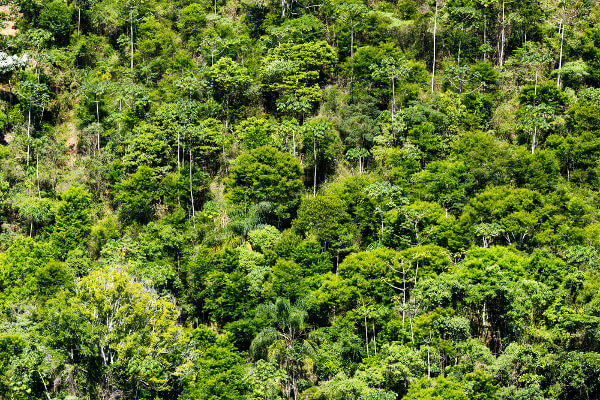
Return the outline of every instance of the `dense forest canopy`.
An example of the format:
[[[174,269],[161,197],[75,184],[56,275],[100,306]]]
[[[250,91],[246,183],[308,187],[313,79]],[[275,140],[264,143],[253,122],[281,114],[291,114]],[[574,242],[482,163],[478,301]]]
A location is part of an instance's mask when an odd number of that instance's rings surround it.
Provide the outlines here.
[[[599,399],[600,387],[600,5],[591,0],[4,0],[0,13],[0,399],[31,400],[123,399],[384,400]]]

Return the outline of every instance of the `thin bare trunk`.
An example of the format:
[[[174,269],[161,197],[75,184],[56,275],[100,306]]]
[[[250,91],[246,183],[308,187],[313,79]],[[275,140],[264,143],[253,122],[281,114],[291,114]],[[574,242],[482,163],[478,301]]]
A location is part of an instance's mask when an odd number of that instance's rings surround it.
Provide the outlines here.
[[[486,302],[484,302],[482,313],[482,339],[485,339],[485,327],[486,309]]]
[[[487,19],[485,13],[484,16],[484,24],[483,41],[484,45],[487,44]],[[487,52],[484,51],[483,58],[484,61],[487,57]]]
[[[121,127],[122,105],[122,101],[123,100],[119,99],[119,111],[118,128],[118,132],[120,136]]]
[[[432,69],[431,90],[432,94],[434,91],[435,74],[436,54],[436,32],[437,28],[438,6],[438,1],[436,0],[435,7],[434,21],[433,38],[433,54]]]
[[[28,114],[27,135],[27,166],[29,165],[30,155],[30,134],[31,120],[32,102],[32,98],[30,93],[29,105]]]
[[[427,372],[428,380],[432,379],[431,378],[431,371],[430,354],[430,347],[428,342],[427,351]]]
[[[38,153],[36,150],[36,181],[38,193],[38,197],[41,198],[41,194],[39,180],[39,164]]]
[[[317,172],[317,164],[316,145],[316,137],[313,133],[313,157],[314,165],[313,184],[313,197],[316,197],[316,192]]]
[[[403,271],[402,269],[403,277],[403,301],[402,320],[403,326],[404,328],[406,309],[406,269],[403,265]]]
[[[48,392],[48,390],[47,386],[43,377],[39,371],[35,371],[37,372],[44,387],[44,391],[47,398],[47,400],[51,400],[51,398]]]
[[[354,25],[352,19],[351,22],[351,54],[351,58],[353,58],[354,48]]]
[[[396,79],[392,78],[392,111],[391,115],[392,127],[392,138],[395,139],[395,127],[394,123],[395,113],[396,104],[395,89],[395,80]]]
[[[563,5],[563,14],[561,22],[561,42],[560,47],[559,64],[557,76],[557,88],[560,88],[561,82],[561,78],[562,62],[563,54],[564,40],[565,24],[566,4],[566,0],[564,0]]]
[[[296,147],[295,136],[295,132],[296,131],[292,130],[292,138],[293,152],[293,156],[296,157]]]
[[[133,60],[134,54],[134,40],[133,21],[133,8],[130,12],[130,34],[131,38],[130,51],[130,69],[133,70],[133,66],[134,64]]]
[[[501,45],[500,52],[499,65],[503,67],[504,57],[505,37],[505,1],[503,0],[502,3],[502,20],[501,41]]]
[[[376,338],[375,322],[373,318],[372,323],[373,338],[374,344],[374,351],[375,355],[377,355]]]
[[[190,145],[189,154],[189,160],[190,164],[189,171],[190,187],[189,185],[190,191],[190,195],[192,211],[192,215],[194,222],[194,226],[195,224],[195,211],[194,202],[193,189],[192,168],[193,161],[192,154],[192,149]]]
[[[367,357],[369,357],[369,352],[368,335],[368,331],[366,307],[365,310],[364,320],[365,336],[365,340]]]

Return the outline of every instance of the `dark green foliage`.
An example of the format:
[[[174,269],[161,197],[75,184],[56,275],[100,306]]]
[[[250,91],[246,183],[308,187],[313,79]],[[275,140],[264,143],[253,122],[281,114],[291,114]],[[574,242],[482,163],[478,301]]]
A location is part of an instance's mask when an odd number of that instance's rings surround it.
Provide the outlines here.
[[[600,96],[600,5],[590,0],[560,2],[452,0],[297,1],[211,0],[15,0],[3,5],[0,63],[0,399],[265,400],[384,400],[423,399],[505,400],[600,399]]]
[[[71,31],[72,10],[65,1],[56,0],[47,3],[41,8],[38,19],[38,23],[39,27],[52,33],[56,41],[60,44],[64,44],[68,41]]]
[[[119,206],[119,212],[121,217],[124,222],[129,224],[134,222],[145,223],[149,221],[154,213],[154,208],[159,199],[159,186],[158,181],[152,169],[146,166],[140,166],[135,173],[130,175],[126,180],[124,180],[117,185],[115,195],[115,200]]]
[[[65,257],[68,252],[78,247],[83,247],[91,228],[91,222],[89,214],[90,210],[90,196],[82,187],[72,187],[63,193],[62,200],[59,204],[57,213],[55,219],[54,231],[52,236],[53,244],[61,257]]]
[[[274,212],[276,217],[284,221],[288,221],[298,204],[302,184],[299,178],[301,172],[299,163],[292,157],[270,146],[262,146],[238,157],[233,163],[229,177],[226,181],[227,195],[230,200],[247,208],[260,202],[269,202],[275,207]]]

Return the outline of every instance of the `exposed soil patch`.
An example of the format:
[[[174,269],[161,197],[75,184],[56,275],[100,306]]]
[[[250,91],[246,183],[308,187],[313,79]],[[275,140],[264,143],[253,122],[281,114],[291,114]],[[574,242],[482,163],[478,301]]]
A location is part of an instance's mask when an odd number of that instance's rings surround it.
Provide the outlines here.
[[[0,15],[4,14],[5,16],[2,21],[3,26],[0,30],[0,34],[6,36],[15,36],[18,31],[15,27],[16,22],[11,12],[9,5],[0,5]]]

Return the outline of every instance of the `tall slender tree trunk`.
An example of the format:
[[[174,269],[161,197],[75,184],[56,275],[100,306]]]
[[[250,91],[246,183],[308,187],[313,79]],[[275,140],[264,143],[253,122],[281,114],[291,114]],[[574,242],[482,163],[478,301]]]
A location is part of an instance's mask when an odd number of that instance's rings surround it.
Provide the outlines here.
[[[190,196],[192,211],[192,216],[194,225],[195,227],[195,211],[194,202],[193,189],[192,168],[193,161],[192,154],[192,148],[190,144],[189,149],[189,160],[190,164],[189,171],[189,177],[190,183],[189,187],[190,191]]]
[[[317,174],[317,165],[316,144],[316,137],[313,133],[313,160],[314,164],[313,183],[313,197],[316,197]]]
[[[432,94],[434,92],[435,76],[436,53],[436,32],[437,28],[438,8],[438,0],[436,0],[435,5],[434,23],[433,36],[433,54],[432,69],[431,90]]]
[[[31,133],[30,135],[31,121],[32,101],[32,96],[30,93],[29,104],[28,113],[27,134],[27,166],[29,166],[30,154],[30,139]]]
[[[483,39],[483,43],[484,45],[487,44],[487,17],[484,12],[484,26]],[[483,60],[486,60],[487,56],[487,52],[484,51],[483,58]]]
[[[353,58],[354,50],[354,26],[352,18],[351,21],[351,46],[350,51],[351,55],[351,59]]]
[[[427,350],[427,376],[429,381],[431,378],[431,371],[430,354],[430,346],[428,341]]]
[[[393,78],[391,79],[392,87],[392,111],[391,115],[392,129],[392,137],[394,141],[395,139],[395,126],[394,122],[395,118],[396,98],[395,93],[395,79]]]
[[[180,131],[181,130],[177,129],[177,160],[178,172],[181,173],[180,156]]]
[[[39,165],[38,152],[36,149],[36,181],[38,193],[38,197],[41,198],[41,194],[39,180]]]
[[[537,123],[534,127],[534,131],[532,137],[531,153],[533,156],[535,149],[536,145],[537,127]],[[536,67],[535,75],[534,94],[534,96],[537,96],[538,73],[538,71]]]
[[[364,321],[365,335],[365,340],[367,357],[369,357],[369,353],[368,334],[368,327],[367,323],[366,306],[365,309]]]
[[[130,14],[130,35],[131,39],[130,50],[130,69],[133,70],[133,66],[134,64],[133,60],[134,54],[134,40],[133,19],[133,9],[131,9]]]
[[[411,343],[415,344],[414,343],[414,333],[412,319],[412,312],[410,312],[409,315],[409,323],[411,335]]]
[[[375,322],[373,318],[372,323],[373,338],[374,344],[373,343],[374,349],[374,353],[376,357],[377,354],[376,337]]]
[[[499,61],[499,65],[503,67],[504,59],[505,35],[505,0],[503,0],[502,3],[502,19],[501,40],[501,44]]]
[[[486,302],[484,302],[482,313],[482,339],[485,340],[485,327],[486,309]]]
[[[566,4],[566,0],[563,0],[563,14],[560,27],[561,27],[561,42],[560,46],[559,63],[557,77],[557,88],[560,88],[561,82],[562,59],[563,57],[564,40],[565,24]]]
[[[403,265],[403,271],[402,269],[403,277],[403,299],[402,322],[404,328],[406,310],[406,269]]]

